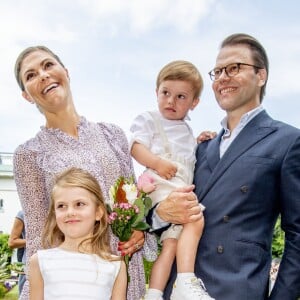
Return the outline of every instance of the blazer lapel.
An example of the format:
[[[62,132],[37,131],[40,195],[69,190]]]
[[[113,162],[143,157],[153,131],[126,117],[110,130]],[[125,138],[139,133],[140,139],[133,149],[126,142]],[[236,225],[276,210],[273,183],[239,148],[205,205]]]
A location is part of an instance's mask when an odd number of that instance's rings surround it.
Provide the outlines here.
[[[250,121],[234,140],[221,159],[219,159],[219,146],[221,137],[219,132],[218,137],[211,141],[212,146],[207,148],[207,156],[208,164],[212,170],[212,173],[199,198],[202,199],[217,181],[226,171],[230,166],[239,157],[255,144],[276,130],[276,127],[272,127],[272,120],[265,111],[263,111]]]
[[[207,158],[208,164],[211,170],[212,171],[213,171],[220,160],[220,142],[222,137],[224,133],[224,130],[221,130],[217,136],[218,137],[216,137],[210,141],[207,147]]]

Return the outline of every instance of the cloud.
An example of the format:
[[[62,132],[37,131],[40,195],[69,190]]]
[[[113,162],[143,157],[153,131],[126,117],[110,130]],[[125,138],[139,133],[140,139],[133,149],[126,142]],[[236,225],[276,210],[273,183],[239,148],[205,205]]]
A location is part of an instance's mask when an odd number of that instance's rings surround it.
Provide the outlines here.
[[[111,19],[118,20],[118,22],[113,24],[108,21],[112,28],[119,30],[123,29],[122,25],[127,24],[130,29],[131,33],[138,35],[161,28],[174,28],[180,32],[192,32],[198,23],[208,12],[215,0],[204,0],[200,1],[196,0],[146,0],[142,1],[138,0],[127,1],[115,0],[79,0],[78,2],[86,12],[98,21],[106,22]]]

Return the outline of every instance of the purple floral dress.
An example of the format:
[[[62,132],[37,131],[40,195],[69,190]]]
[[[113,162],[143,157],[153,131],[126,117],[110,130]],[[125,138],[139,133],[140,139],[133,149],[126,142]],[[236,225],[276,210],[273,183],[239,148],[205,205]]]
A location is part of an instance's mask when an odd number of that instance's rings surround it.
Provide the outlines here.
[[[25,215],[26,240],[27,256],[27,263],[31,255],[41,248],[41,236],[48,211],[50,193],[55,175],[65,169],[74,166],[87,170],[96,177],[101,187],[105,199],[109,199],[109,189],[119,176],[129,177],[134,174],[132,162],[128,149],[128,142],[122,129],[115,125],[106,123],[92,123],[81,117],[78,127],[78,140],[72,137],[58,129],[48,129],[43,126],[36,136],[18,147],[14,154],[14,175],[19,196]],[[145,280],[143,264],[143,257],[152,261],[156,259],[157,248],[156,237],[146,233],[146,240],[143,248],[132,256],[129,267],[130,281],[127,294],[127,300],[138,300],[145,294]],[[20,299],[29,300],[28,280],[24,287]],[[117,249],[117,238],[112,235],[112,248]]]

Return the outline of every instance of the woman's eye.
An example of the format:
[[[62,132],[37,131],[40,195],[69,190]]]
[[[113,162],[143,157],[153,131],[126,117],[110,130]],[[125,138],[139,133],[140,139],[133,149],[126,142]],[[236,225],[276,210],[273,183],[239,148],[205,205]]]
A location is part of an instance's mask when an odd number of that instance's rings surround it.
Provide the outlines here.
[[[33,78],[34,76],[34,74],[33,73],[29,73],[26,75],[26,79],[27,81]]]
[[[53,64],[52,62],[47,62],[46,61],[45,66],[46,69],[54,65]]]

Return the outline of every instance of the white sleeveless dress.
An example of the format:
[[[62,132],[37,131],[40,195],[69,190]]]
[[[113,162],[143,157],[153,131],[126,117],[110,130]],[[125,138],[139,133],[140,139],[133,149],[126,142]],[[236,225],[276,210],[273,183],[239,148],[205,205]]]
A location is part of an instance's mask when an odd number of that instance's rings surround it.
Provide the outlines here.
[[[59,248],[55,248],[37,251],[39,264],[44,282],[44,300],[84,300],[107,300],[111,298],[112,290],[115,280],[120,268],[120,261],[107,261],[102,259],[96,255],[65,251]]]

